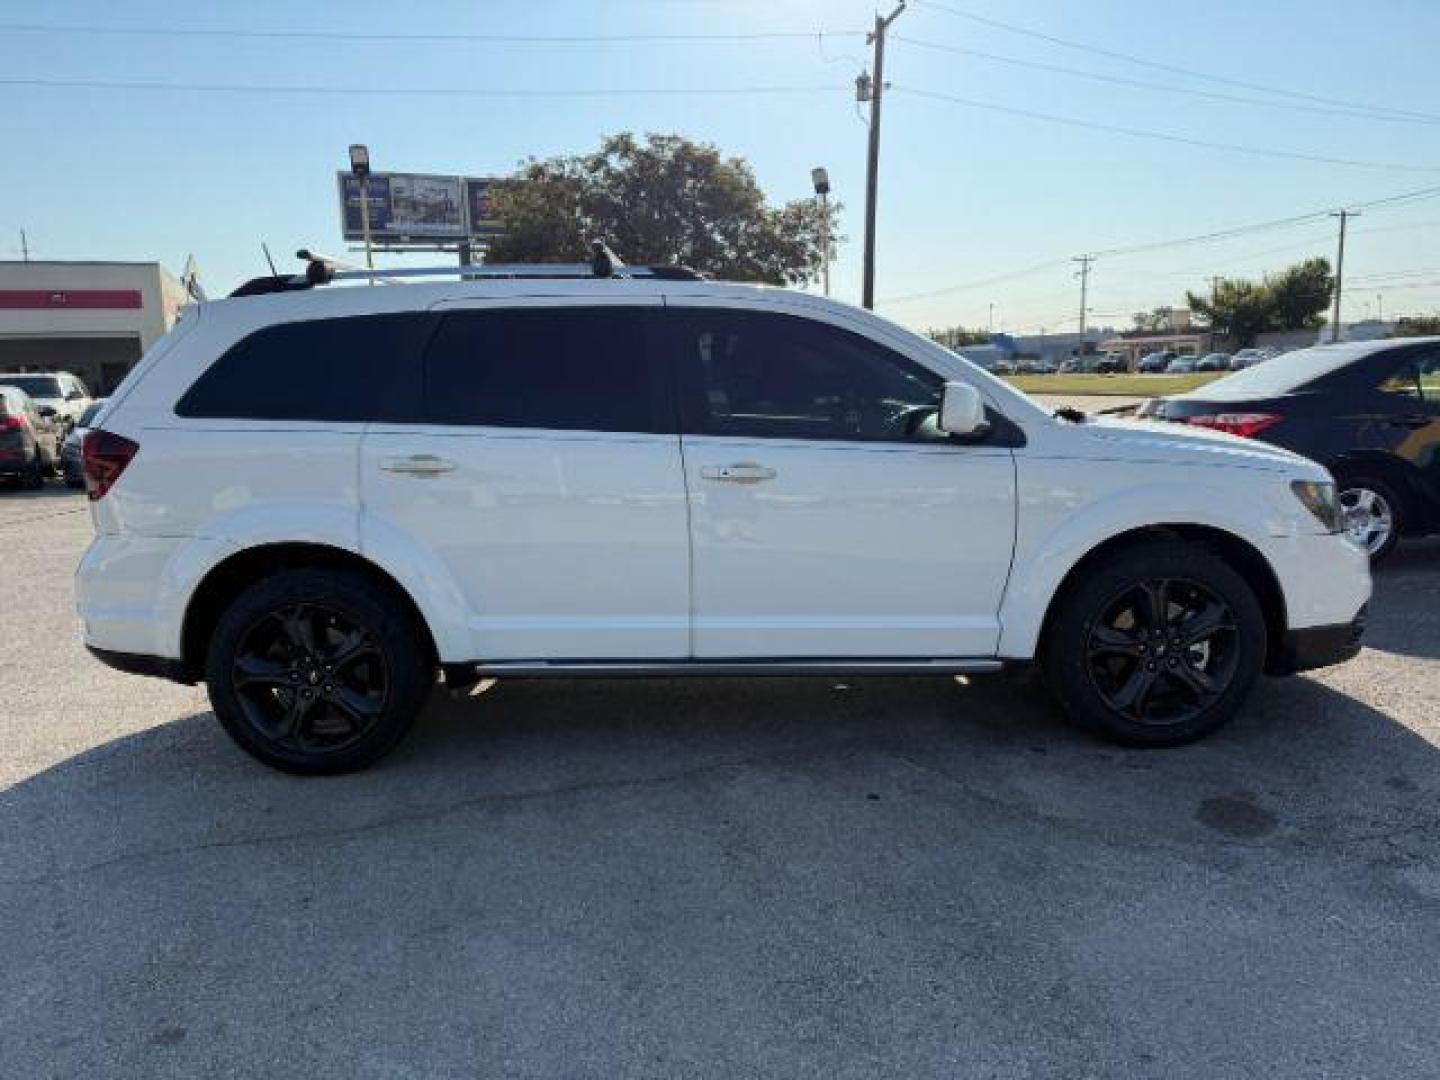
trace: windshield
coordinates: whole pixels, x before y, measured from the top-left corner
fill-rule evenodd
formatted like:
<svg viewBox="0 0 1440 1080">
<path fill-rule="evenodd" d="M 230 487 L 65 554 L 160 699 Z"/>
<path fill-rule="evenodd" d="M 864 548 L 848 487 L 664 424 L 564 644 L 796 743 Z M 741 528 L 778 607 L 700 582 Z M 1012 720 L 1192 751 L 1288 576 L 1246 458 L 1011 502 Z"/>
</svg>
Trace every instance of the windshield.
<svg viewBox="0 0 1440 1080">
<path fill-rule="evenodd" d="M 1358 348 L 1352 345 L 1316 347 L 1290 352 L 1227 376 L 1192 392 L 1190 396 L 1209 399 L 1218 398 L 1232 399 L 1273 397 L 1289 393 L 1374 351 L 1374 347 Z"/>
<path fill-rule="evenodd" d="M 58 398 L 63 397 L 58 377 L 38 375 L 0 375 L 0 383 L 20 389 L 33 398 Z"/>
</svg>

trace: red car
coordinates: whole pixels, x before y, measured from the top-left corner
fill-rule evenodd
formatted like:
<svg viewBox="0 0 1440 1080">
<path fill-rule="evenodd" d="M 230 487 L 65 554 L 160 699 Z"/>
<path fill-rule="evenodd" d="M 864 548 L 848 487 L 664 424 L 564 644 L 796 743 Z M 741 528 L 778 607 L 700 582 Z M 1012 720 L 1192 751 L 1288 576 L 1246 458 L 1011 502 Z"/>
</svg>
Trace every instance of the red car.
<svg viewBox="0 0 1440 1080">
<path fill-rule="evenodd" d="M 41 488 L 46 477 L 55 474 L 59 460 L 58 431 L 51 417 L 43 415 L 28 395 L 14 387 L 0 385 L 0 477 L 16 479 L 32 489 Z"/>
</svg>

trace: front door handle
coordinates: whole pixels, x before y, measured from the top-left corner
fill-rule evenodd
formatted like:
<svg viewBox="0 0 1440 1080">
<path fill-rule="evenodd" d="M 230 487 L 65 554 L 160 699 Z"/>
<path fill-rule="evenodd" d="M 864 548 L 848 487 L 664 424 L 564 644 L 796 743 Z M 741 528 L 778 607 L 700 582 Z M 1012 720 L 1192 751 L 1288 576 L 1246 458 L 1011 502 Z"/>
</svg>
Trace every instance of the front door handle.
<svg viewBox="0 0 1440 1080">
<path fill-rule="evenodd" d="M 707 466 L 701 468 L 701 475 L 704 479 L 743 484 L 751 484 L 773 479 L 778 475 L 775 469 L 751 462 L 741 462 L 724 466 Z"/>
<path fill-rule="evenodd" d="M 453 462 L 428 454 L 417 454 L 404 457 L 393 457 L 382 460 L 380 467 L 385 471 L 406 475 L 427 476 L 436 475 L 454 470 L 457 466 Z"/>
</svg>

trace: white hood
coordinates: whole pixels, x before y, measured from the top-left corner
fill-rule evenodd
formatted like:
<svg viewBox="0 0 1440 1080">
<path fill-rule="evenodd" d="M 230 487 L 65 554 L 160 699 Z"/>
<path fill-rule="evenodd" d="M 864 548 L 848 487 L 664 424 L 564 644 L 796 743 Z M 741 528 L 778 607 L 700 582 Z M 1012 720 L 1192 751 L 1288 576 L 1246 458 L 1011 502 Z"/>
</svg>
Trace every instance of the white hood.
<svg viewBox="0 0 1440 1080">
<path fill-rule="evenodd" d="M 1301 478 L 1321 480 L 1330 476 L 1322 466 L 1293 452 L 1262 442 L 1222 432 L 1177 423 L 1094 418 L 1072 429 L 1076 435 L 1086 438 L 1098 449 L 1109 448 L 1116 455 L 1132 460 L 1254 468 L 1286 473 Z"/>
</svg>

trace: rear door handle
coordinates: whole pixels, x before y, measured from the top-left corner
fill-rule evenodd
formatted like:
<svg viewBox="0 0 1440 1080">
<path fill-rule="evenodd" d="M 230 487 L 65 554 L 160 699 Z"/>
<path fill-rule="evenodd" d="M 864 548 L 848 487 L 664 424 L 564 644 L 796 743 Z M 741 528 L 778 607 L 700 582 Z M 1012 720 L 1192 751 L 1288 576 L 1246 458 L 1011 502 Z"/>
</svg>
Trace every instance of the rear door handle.
<svg viewBox="0 0 1440 1080">
<path fill-rule="evenodd" d="M 724 466 L 707 466 L 701 468 L 701 475 L 704 479 L 743 484 L 751 484 L 773 479 L 778 475 L 775 469 L 751 462 L 741 462 Z"/>
<path fill-rule="evenodd" d="M 402 457 L 391 457 L 382 460 L 380 467 L 386 471 L 399 474 L 421 476 L 436 475 L 454 470 L 457 466 L 453 462 L 428 454 L 418 454 Z"/>
</svg>

